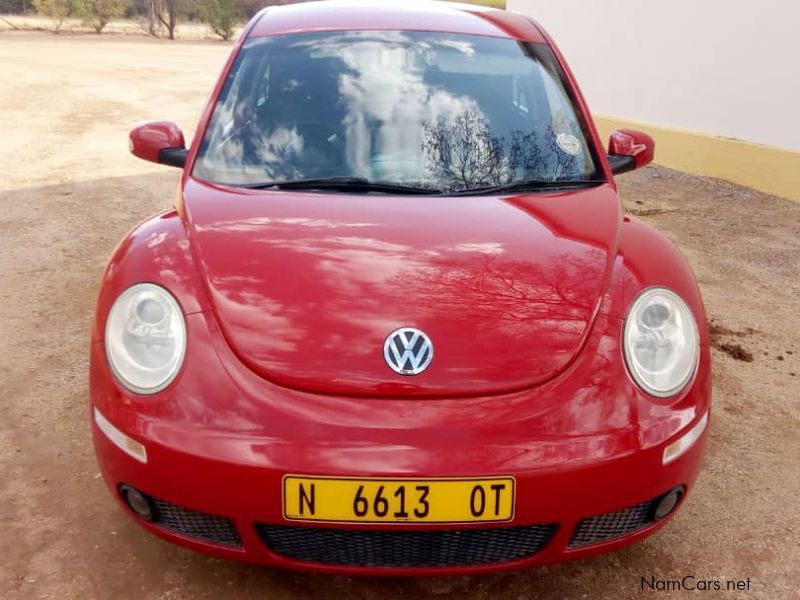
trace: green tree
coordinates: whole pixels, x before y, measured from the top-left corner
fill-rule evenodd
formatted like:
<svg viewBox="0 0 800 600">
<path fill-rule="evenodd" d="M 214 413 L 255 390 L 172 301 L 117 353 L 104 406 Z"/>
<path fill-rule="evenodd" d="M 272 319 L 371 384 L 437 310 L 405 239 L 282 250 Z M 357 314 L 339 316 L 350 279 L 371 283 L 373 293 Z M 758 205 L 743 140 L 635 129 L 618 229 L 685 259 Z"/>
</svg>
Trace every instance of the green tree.
<svg viewBox="0 0 800 600">
<path fill-rule="evenodd" d="M 33 4 L 38 14 L 48 17 L 53 21 L 54 27 L 54 31 L 58 32 L 61 28 L 66 18 L 75 14 L 75 4 L 73 0 L 33 0 Z"/>
<path fill-rule="evenodd" d="M 227 41 L 232 37 L 236 24 L 240 19 L 240 14 L 235 4 L 234 0 L 202 0 L 203 15 L 214 33 Z"/>
<path fill-rule="evenodd" d="M 127 0 L 82 0 L 80 8 L 83 17 L 84 23 L 92 27 L 99 35 L 112 18 L 123 16 L 127 4 Z"/>
</svg>

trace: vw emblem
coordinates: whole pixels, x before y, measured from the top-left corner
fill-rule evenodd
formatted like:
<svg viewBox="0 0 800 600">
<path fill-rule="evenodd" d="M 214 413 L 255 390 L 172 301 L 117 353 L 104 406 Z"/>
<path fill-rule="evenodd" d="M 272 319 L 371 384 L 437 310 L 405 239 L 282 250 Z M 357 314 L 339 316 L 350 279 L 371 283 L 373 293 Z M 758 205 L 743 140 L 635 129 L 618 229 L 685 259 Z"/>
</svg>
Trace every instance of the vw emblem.
<svg viewBox="0 0 800 600">
<path fill-rule="evenodd" d="M 421 330 L 411 327 L 402 327 L 389 334 L 384 342 L 384 358 L 388 366 L 397 373 L 403 375 L 418 375 L 428 368 L 433 358 L 433 345 L 429 337 Z"/>
</svg>

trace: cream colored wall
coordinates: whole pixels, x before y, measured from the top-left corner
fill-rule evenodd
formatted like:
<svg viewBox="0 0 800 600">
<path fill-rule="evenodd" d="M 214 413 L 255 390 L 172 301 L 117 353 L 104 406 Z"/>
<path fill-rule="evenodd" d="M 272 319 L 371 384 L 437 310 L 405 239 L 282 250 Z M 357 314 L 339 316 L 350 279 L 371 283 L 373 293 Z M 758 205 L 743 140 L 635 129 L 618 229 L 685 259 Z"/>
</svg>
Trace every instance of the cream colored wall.
<svg viewBox="0 0 800 600">
<path fill-rule="evenodd" d="M 800 8 L 797 0 L 508 0 L 508 9 L 532 16 L 551 34 L 567 58 L 594 113 L 661 126 L 704 133 L 800 151 Z"/>
</svg>

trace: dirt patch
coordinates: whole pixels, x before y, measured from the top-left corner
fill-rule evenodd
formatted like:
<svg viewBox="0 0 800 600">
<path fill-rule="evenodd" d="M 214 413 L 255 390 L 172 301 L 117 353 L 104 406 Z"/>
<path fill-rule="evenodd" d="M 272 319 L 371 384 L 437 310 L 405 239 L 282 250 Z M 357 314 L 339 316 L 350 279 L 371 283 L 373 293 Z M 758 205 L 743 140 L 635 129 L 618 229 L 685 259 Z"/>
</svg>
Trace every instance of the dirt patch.
<svg viewBox="0 0 800 600">
<path fill-rule="evenodd" d="M 178 172 L 133 160 L 127 152 L 127 131 L 136 120 L 160 118 L 178 121 L 189 135 L 229 49 L 224 44 L 163 42 L 120 36 L 64 36 L 13 32 L 0 34 L 0 105 L 4 119 L 0 164 L 6 165 L 0 184 L 0 494 L 1 598 L 131 598 L 140 599 L 251 598 L 391 599 L 396 598 L 642 598 L 641 577 L 752 579 L 748 598 L 796 598 L 799 575 L 800 424 L 797 301 L 800 296 L 800 205 L 731 184 L 652 167 L 619 178 L 626 208 L 675 208 L 644 217 L 676 241 L 698 276 L 708 314 L 713 315 L 721 343 L 740 343 L 748 353 L 785 359 L 744 362 L 717 348 L 712 352 L 714 406 L 705 466 L 693 493 L 672 524 L 644 542 L 623 551 L 578 562 L 479 577 L 364 579 L 295 573 L 218 560 L 180 549 L 143 532 L 116 506 L 99 477 L 87 424 L 87 348 L 95 294 L 105 261 L 122 236 L 140 219 L 170 206 Z"/>
<path fill-rule="evenodd" d="M 672 208 L 657 207 L 647 208 L 629 208 L 628 213 L 639 217 L 654 216 L 668 213 L 676 211 L 678 209 Z"/>
<path fill-rule="evenodd" d="M 724 352 L 736 360 L 747 362 L 753 362 L 754 358 L 752 353 L 744 349 L 740 344 L 723 342 L 721 343 L 715 343 L 714 347 Z"/>
<path fill-rule="evenodd" d="M 711 346 L 725 353 L 736 360 L 747 362 L 753 362 L 754 358 L 753 353 L 743 348 L 741 344 L 723 340 L 726 337 L 745 337 L 756 333 L 756 330 L 748 327 L 740 331 L 734 330 L 716 323 L 712 320 L 709 324 L 709 335 Z M 784 360 L 781 356 L 777 360 Z"/>
<path fill-rule="evenodd" d="M 708 327 L 710 338 L 718 338 L 723 336 L 746 337 L 758 332 L 754 329 L 749 327 L 739 331 L 726 327 L 717 323 L 712 319 L 709 323 Z"/>
</svg>

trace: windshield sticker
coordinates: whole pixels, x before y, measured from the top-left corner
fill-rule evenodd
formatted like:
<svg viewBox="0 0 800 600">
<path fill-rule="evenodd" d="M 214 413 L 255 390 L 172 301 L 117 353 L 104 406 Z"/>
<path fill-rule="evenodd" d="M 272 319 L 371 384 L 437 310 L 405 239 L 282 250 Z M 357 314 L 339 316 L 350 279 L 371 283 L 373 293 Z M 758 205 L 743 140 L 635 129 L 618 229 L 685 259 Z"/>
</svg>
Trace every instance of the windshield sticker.
<svg viewBox="0 0 800 600">
<path fill-rule="evenodd" d="M 558 145 L 562 151 L 572 156 L 578 155 L 581 151 L 581 143 L 578 138 L 573 135 L 565 133 L 559 133 L 556 139 Z"/>
</svg>

